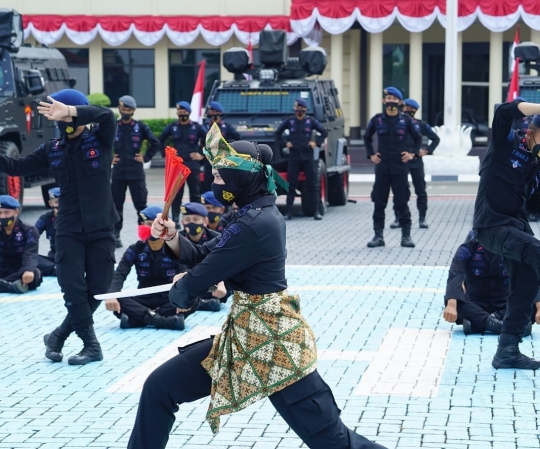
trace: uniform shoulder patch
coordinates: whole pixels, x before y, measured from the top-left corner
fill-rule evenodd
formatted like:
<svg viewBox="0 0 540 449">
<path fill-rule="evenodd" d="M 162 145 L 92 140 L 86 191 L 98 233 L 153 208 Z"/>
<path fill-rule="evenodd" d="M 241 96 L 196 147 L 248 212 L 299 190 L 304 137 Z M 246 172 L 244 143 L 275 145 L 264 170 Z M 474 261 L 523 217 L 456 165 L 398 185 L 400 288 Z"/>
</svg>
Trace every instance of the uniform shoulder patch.
<svg viewBox="0 0 540 449">
<path fill-rule="evenodd" d="M 240 233 L 241 232 L 241 228 L 235 224 L 232 224 L 226 228 L 223 232 L 220 240 L 216 246 L 216 248 L 222 248 L 229 241 L 232 236 L 232 235 L 236 235 Z"/>
<path fill-rule="evenodd" d="M 468 248 L 466 246 L 462 245 L 461 245 L 458 250 L 458 259 L 462 261 L 469 259 L 472 255 L 472 254 Z"/>
</svg>

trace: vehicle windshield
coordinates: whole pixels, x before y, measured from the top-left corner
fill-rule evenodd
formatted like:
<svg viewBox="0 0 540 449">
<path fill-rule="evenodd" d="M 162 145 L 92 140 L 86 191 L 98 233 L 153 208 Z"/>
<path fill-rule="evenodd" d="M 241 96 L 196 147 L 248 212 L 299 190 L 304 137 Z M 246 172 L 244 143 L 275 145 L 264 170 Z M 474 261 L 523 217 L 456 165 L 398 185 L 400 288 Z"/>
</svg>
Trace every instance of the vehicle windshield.
<svg viewBox="0 0 540 449">
<path fill-rule="evenodd" d="M 308 113 L 313 113 L 313 102 L 310 90 L 299 88 L 294 89 L 288 88 L 259 88 L 255 89 L 243 88 L 226 88 L 217 90 L 214 100 L 219 102 L 222 105 L 224 114 L 272 114 L 285 115 L 293 113 L 294 103 L 297 98 L 302 98 L 308 103 Z"/>
</svg>

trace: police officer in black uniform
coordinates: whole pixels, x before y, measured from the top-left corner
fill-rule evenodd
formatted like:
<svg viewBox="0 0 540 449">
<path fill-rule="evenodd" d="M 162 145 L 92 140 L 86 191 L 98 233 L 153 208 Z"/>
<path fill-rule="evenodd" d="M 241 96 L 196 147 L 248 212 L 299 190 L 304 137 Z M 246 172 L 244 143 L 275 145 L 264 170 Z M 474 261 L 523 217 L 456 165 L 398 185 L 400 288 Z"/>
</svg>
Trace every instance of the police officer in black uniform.
<svg viewBox="0 0 540 449">
<path fill-rule="evenodd" d="M 140 217 L 139 212 L 147 206 L 147 192 L 143 163 L 149 162 L 161 147 L 159 140 L 155 137 L 146 123 L 132 119 L 137 106 L 134 98 L 126 94 L 119 99 L 119 108 L 120 118 L 117 124 L 117 132 L 114 147 L 114 152 L 112 176 L 112 192 L 114 203 L 120 218 L 115 226 L 116 248 L 122 247 L 120 234 L 123 224 L 123 209 L 127 188 L 129 187 L 131 197 L 137 213 L 137 217 L 140 225 Z M 142 145 L 146 139 L 149 146 L 144 156 L 140 153 Z"/>
<path fill-rule="evenodd" d="M 419 103 L 413 99 L 404 99 L 403 113 L 407 114 L 411 117 L 413 122 L 422 135 L 426 136 L 431 142 L 426 149 L 420 149 L 418 154 L 407 164 L 409 169 L 417 198 L 417 206 L 419 214 L 419 228 L 426 229 L 429 227 L 426 221 L 427 203 L 427 197 L 425 177 L 423 160 L 422 158 L 427 155 L 432 155 L 434 151 L 440 142 L 440 139 L 428 123 L 414 117 L 417 111 L 420 107 Z M 393 229 L 401 227 L 394 201 L 394 210 L 396 217 L 394 222 L 389 226 Z M 410 135 L 409 140 L 410 148 L 414 144 Z"/>
<path fill-rule="evenodd" d="M 408 205 L 410 194 L 408 182 L 408 162 L 418 154 L 422 138 L 420 133 L 410 117 L 400 112 L 399 107 L 403 99 L 402 93 L 396 87 L 387 87 L 384 91 L 384 99 L 385 109 L 383 113 L 376 114 L 369 122 L 364 135 L 364 140 L 367 156 L 375 165 L 375 181 L 371 195 L 374 206 L 373 220 L 375 236 L 366 246 L 373 248 L 385 245 L 383 234 L 385 218 L 385 212 L 391 187 L 394 194 L 394 203 L 399 215 L 402 232 L 401 247 L 415 247 L 410 235 L 411 225 L 410 211 Z M 373 136 L 376 132 L 378 136 L 378 148 L 376 152 L 373 146 Z"/>
<path fill-rule="evenodd" d="M 536 214 L 540 211 L 539 174 L 540 167 L 538 155 L 540 148 L 540 114 L 540 105 L 518 100 L 498 106 L 493 119 L 491 141 L 485 158 L 481 166 L 479 188 L 475 206 L 473 226 L 476 238 L 484 248 L 503 257 L 506 270 L 510 277 L 510 292 L 497 351 L 491 364 L 496 368 L 540 369 L 540 362 L 520 353 L 519 344 L 529 322 L 532 305 L 539 291 L 540 279 L 540 242 L 535 238 L 527 219 L 527 210 Z M 525 135 L 512 131 L 512 124 L 515 119 L 535 115 Z"/>
<path fill-rule="evenodd" d="M 55 236 L 55 231 L 54 226 L 59 208 L 59 204 L 60 188 L 56 187 L 48 190 L 49 198 L 49 205 L 52 209 L 50 211 L 40 216 L 38 220 L 36 221 L 35 226 L 40 236 L 44 231 L 50 244 L 50 249 L 47 256 L 38 255 L 38 267 L 43 276 L 56 276 L 56 272 L 55 255 L 56 251 Z"/>
<path fill-rule="evenodd" d="M 214 194 L 212 191 L 204 192 L 201 197 L 202 203 L 207 210 L 208 216 L 208 229 L 221 233 L 225 228 L 224 224 L 223 217 L 225 211 L 225 207 L 216 199 Z"/>
<path fill-rule="evenodd" d="M 322 216 L 319 210 L 321 200 L 318 192 L 319 186 L 319 181 L 316 173 L 318 161 L 314 160 L 314 151 L 316 147 L 320 147 L 328 133 L 324 127 L 314 118 L 307 115 L 308 104 L 306 100 L 299 98 L 295 100 L 295 115 L 285 118 L 280 124 L 275 132 L 278 142 L 282 141 L 283 132 L 288 129 L 290 133 L 286 140 L 286 147 L 289 148 L 289 155 L 287 173 L 289 185 L 289 190 L 287 194 L 285 220 L 292 220 L 292 210 L 295 198 L 295 193 L 298 186 L 300 172 L 304 171 L 306 179 L 305 184 L 306 188 L 310 191 L 313 203 L 314 217 L 315 220 L 321 220 Z M 312 131 L 317 131 L 320 135 L 317 137 L 316 142 L 312 140 Z"/>
<path fill-rule="evenodd" d="M 19 201 L 8 195 L 0 195 L 0 293 L 25 293 L 30 290 L 34 290 L 42 283 L 42 275 L 38 268 L 38 255 L 39 235 L 35 227 L 24 223 L 18 218 L 20 207 Z"/>
<path fill-rule="evenodd" d="M 110 180 L 113 146 L 116 133 L 116 122 L 113 112 L 107 108 L 88 105 L 88 100 L 81 92 L 71 89 L 66 89 L 48 96 L 50 103 L 42 102 L 38 105 L 38 112 L 50 120 L 56 120 L 61 135 L 60 139 L 53 139 L 43 144 L 27 156 L 17 159 L 0 154 L 0 171 L 15 176 L 23 176 L 37 173 L 50 168 L 61 190 L 59 212 L 55 222 L 57 275 L 68 313 L 63 323 L 51 333 L 43 337 L 47 347 L 46 358 L 59 363 L 63 357 L 61 350 L 66 339 L 74 330 L 84 344 L 82 351 L 68 359 L 69 364 L 82 365 L 103 359 L 101 348 L 95 334 L 92 315 L 101 302 L 94 299 L 94 295 L 107 292 L 114 270 L 115 252 L 114 225 L 119 219 L 111 195 Z M 84 126 L 92 123 L 96 124 L 90 128 Z"/>
<path fill-rule="evenodd" d="M 445 298 L 445 309 L 442 318 L 451 323 L 462 324 L 465 335 L 488 332 L 500 335 L 502 327 L 502 320 L 506 312 L 507 299 L 510 293 L 510 280 L 505 268 L 501 257 L 492 253 L 481 246 L 471 233 L 467 240 L 457 249 L 450 267 Z M 524 335 L 527 336 L 531 334 L 532 323 L 535 319 L 535 315 L 540 310 L 538 301 L 536 307 Z"/>
<path fill-rule="evenodd" d="M 181 267 L 166 256 L 163 250 L 163 240 L 150 238 L 150 228 L 158 213 L 162 213 L 162 208 L 155 206 L 144 208 L 140 213 L 143 224 L 139 226 L 139 240 L 127 249 L 117 267 L 108 292 L 120 292 L 133 266 L 135 266 L 138 282 L 138 289 L 171 283 L 175 275 L 182 271 Z M 106 299 L 105 304 L 106 309 L 113 312 L 120 320 L 121 329 L 143 327 L 151 325 L 157 328 L 177 330 L 184 330 L 184 315 L 177 313 L 177 308 L 168 301 L 168 291 L 166 292 L 116 299 Z"/>
<path fill-rule="evenodd" d="M 178 155 L 182 157 L 186 166 L 190 168 L 191 172 L 186 181 L 189 188 L 190 202 L 201 202 L 200 195 L 200 182 L 201 164 L 204 159 L 201 149 L 206 135 L 205 129 L 199 124 L 190 120 L 191 107 L 189 103 L 185 101 L 181 101 L 177 103 L 177 111 L 178 121 L 168 125 L 159 137 L 160 142 L 165 145 L 166 140 L 171 136 L 173 140 L 173 145 L 176 150 Z M 171 207 L 172 220 L 178 224 L 185 184 L 184 184 L 179 191 L 174 200 Z"/>
<path fill-rule="evenodd" d="M 232 125 L 222 120 L 223 108 L 219 102 L 215 101 L 208 102 L 207 116 L 209 120 L 205 124 L 205 132 L 208 132 L 213 123 L 217 123 L 223 136 L 228 142 L 231 142 L 242 139 L 240 135 Z M 206 192 L 211 190 L 211 186 L 213 182 L 213 177 L 211 165 L 205 157 L 203 162 L 204 168 L 204 180 L 202 184 L 202 191 Z"/>
</svg>

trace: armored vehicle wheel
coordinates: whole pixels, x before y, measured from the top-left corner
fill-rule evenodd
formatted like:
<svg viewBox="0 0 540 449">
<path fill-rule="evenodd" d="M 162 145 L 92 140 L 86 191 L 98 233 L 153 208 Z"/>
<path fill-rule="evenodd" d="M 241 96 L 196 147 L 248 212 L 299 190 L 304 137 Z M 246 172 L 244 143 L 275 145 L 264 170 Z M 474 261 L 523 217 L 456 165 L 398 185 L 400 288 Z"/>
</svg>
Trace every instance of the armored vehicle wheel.
<svg viewBox="0 0 540 449">
<path fill-rule="evenodd" d="M 328 201 L 330 206 L 342 206 L 347 204 L 349 191 L 349 171 L 347 171 L 342 173 L 338 173 L 328 177 Z M 346 156 L 344 157 L 343 165 L 347 164 Z"/>
<path fill-rule="evenodd" d="M 317 172 L 318 186 L 320 194 L 319 211 L 321 215 L 325 214 L 328 204 L 328 190 L 326 166 L 323 160 L 319 158 Z M 301 189 L 301 205 L 304 215 L 309 216 L 314 216 L 314 210 L 311 198 L 305 182 L 303 182 Z"/>
<path fill-rule="evenodd" d="M 4 173 L 0 173 L 0 195 L 9 195 L 17 199 L 22 207 L 24 192 L 24 181 L 23 177 L 10 176 Z M 19 159 L 19 151 L 17 146 L 13 142 L 7 141 L 0 141 L 0 153 L 15 159 Z"/>
</svg>

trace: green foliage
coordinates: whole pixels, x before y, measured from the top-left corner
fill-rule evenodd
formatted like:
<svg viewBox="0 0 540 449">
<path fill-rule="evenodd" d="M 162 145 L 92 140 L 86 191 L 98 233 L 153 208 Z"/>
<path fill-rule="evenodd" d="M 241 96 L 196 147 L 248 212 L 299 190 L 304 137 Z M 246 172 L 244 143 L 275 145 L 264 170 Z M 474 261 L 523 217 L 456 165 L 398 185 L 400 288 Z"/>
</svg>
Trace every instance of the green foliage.
<svg viewBox="0 0 540 449">
<path fill-rule="evenodd" d="M 148 125 L 150 129 L 156 138 L 160 138 L 159 137 L 167 125 L 175 121 L 175 119 L 146 119 L 141 121 Z M 148 143 L 145 139 L 141 147 L 141 154 L 145 154 L 148 147 Z M 169 144 L 171 143 L 171 139 L 168 139 L 166 143 Z"/>
<path fill-rule="evenodd" d="M 100 93 L 92 93 L 94 94 L 89 94 L 87 97 L 90 104 L 90 105 L 101 106 L 107 107 L 111 105 L 111 102 L 108 96 L 104 94 Z"/>
</svg>

